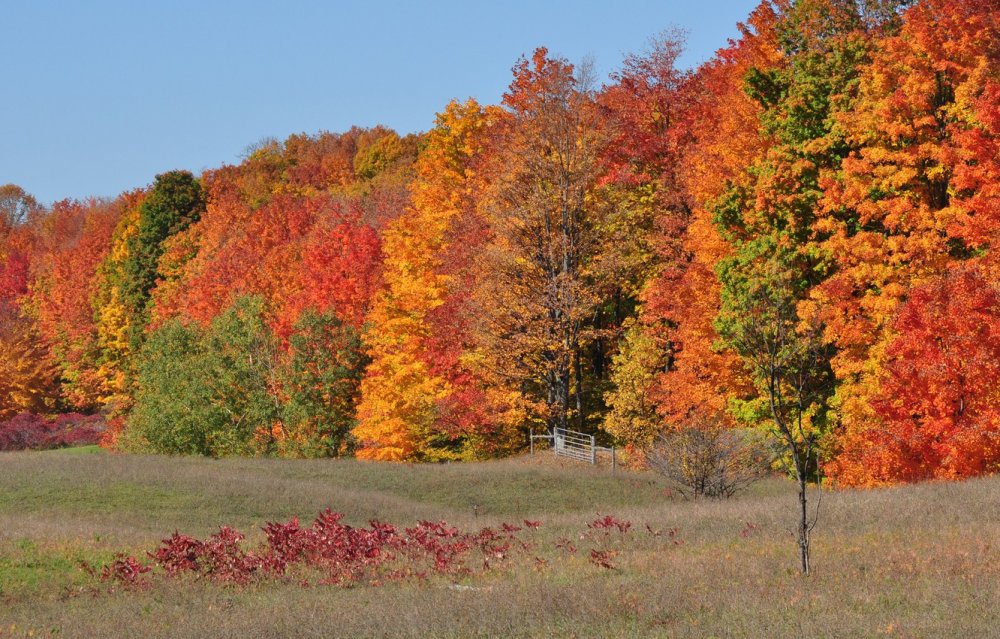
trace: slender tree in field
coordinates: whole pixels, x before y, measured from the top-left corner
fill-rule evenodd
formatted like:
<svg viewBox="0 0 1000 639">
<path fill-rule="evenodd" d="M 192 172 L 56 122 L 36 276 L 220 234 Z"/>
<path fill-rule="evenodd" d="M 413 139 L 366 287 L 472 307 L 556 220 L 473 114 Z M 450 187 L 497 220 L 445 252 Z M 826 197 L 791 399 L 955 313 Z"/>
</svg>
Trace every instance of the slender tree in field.
<svg viewBox="0 0 1000 639">
<path fill-rule="evenodd" d="M 722 307 L 717 323 L 719 333 L 743 359 L 758 393 L 758 400 L 745 405 L 743 417 L 749 421 L 768 421 L 780 457 L 797 483 L 799 505 L 796 532 L 800 553 L 800 568 L 805 575 L 811 571 L 811 534 L 818 518 L 818 508 L 810 511 L 808 503 L 808 483 L 819 476 L 819 439 L 827 429 L 827 402 L 834 389 L 834 381 L 829 361 L 832 348 L 824 344 L 819 327 L 803 327 L 796 310 L 798 296 L 792 275 L 779 258 L 771 261 L 756 261 L 750 270 L 736 260 L 721 264 L 720 275 L 723 285 Z"/>
<path fill-rule="evenodd" d="M 808 510 L 807 484 L 818 477 L 818 443 L 829 431 L 829 399 L 835 387 L 830 365 L 835 349 L 823 342 L 821 321 L 800 315 L 799 308 L 814 289 L 831 275 L 833 258 L 821 248 L 825 230 L 817 224 L 822 176 L 836 169 L 849 149 L 831 114 L 851 106 L 860 66 L 867 56 L 869 38 L 854 0 L 822 0 L 790 4 L 776 25 L 777 43 L 787 59 L 780 67 L 750 69 L 746 75 L 746 92 L 758 102 L 762 132 L 772 142 L 765 154 L 746 170 L 746 179 L 733 184 L 713 204 L 714 221 L 730 252 L 715 265 L 721 286 L 721 307 L 715 326 L 725 342 L 740 355 L 756 390 L 756 398 L 734 402 L 739 418 L 750 423 L 768 423 L 799 488 L 800 515 L 797 530 L 802 572 L 810 573 L 810 536 L 817 519 Z"/>
</svg>

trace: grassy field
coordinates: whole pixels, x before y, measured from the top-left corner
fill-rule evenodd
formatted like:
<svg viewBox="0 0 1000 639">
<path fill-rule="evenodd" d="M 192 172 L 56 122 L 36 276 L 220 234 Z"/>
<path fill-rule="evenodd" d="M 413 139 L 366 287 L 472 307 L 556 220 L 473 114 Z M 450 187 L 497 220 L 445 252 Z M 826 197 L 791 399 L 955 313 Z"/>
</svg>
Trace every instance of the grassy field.
<svg viewBox="0 0 1000 639">
<path fill-rule="evenodd" d="M 814 544 L 814 576 L 797 575 L 794 539 L 794 487 L 779 478 L 756 485 L 748 494 L 723 502 L 686 502 L 672 497 L 654 476 L 556 463 L 547 456 L 462 465 L 422 466 L 364 464 L 352 461 L 220 460 L 110 455 L 94 449 L 0 454 L 0 636 L 119 637 L 597 637 L 1000 637 L 1000 478 L 874 491 L 826 493 Z M 120 549 L 140 556 L 175 529 L 201 537 L 228 523 L 258 539 L 263 522 L 298 515 L 307 521 L 326 506 L 345 513 L 348 523 L 362 524 L 372 517 L 405 525 L 420 519 L 444 520 L 467 529 L 530 518 L 544 522 L 535 534 L 541 561 L 458 583 L 442 578 L 376 587 L 304 587 L 275 583 L 236 588 L 207 583 L 158 581 L 149 591 L 104 593 L 79 563 L 105 564 Z M 615 570 L 595 566 L 582 551 L 572 555 L 555 549 L 557 539 L 578 539 L 599 512 L 634 521 L 635 531 L 616 543 Z M 657 530 L 678 528 L 675 537 L 645 534 L 646 524 Z"/>
</svg>

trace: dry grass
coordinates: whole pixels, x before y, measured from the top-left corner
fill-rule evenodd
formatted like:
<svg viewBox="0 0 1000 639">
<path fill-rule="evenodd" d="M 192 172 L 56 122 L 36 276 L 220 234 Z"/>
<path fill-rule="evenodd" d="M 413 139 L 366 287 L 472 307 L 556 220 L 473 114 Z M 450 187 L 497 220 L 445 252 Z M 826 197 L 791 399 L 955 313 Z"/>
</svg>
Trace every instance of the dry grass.
<svg viewBox="0 0 1000 639">
<path fill-rule="evenodd" d="M 889 490 L 827 493 L 815 542 L 815 576 L 806 579 L 795 573 L 793 487 L 782 479 L 764 482 L 747 495 L 722 502 L 687 502 L 667 498 L 656 479 L 639 473 L 611 477 L 606 470 L 527 459 L 452 466 L 386 466 L 343 461 L 214 460 L 50 453 L 0 455 L 0 635 L 90 637 L 387 637 L 652 636 L 675 637 L 1000 637 L 1000 479 L 989 478 L 957 484 L 929 484 Z M 77 559 L 101 560 L 120 547 L 142 552 L 173 529 L 202 536 L 224 522 L 251 532 L 266 520 L 311 515 L 328 505 L 359 524 L 371 516 L 405 524 L 420 518 L 443 519 L 469 528 L 528 517 L 543 520 L 538 553 L 549 562 L 543 569 L 528 560 L 518 569 L 465 582 L 459 590 L 447 580 L 350 589 L 269 584 L 239 590 L 189 582 L 160 584 L 144 593 L 76 594 L 87 577 L 75 567 Z M 640 530 L 614 543 L 616 571 L 591 565 L 582 551 L 571 555 L 554 548 L 555 539 L 579 536 L 597 511 L 633 520 Z M 647 523 L 656 530 L 678 527 L 682 544 L 641 532 Z"/>
</svg>

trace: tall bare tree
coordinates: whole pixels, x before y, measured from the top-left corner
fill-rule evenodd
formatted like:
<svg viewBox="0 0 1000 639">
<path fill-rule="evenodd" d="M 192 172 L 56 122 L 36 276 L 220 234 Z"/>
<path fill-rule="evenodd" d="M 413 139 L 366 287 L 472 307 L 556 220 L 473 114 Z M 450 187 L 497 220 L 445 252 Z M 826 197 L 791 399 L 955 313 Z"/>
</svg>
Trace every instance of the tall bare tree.
<svg viewBox="0 0 1000 639">
<path fill-rule="evenodd" d="M 589 64 L 575 68 L 564 60 L 549 57 L 545 49 L 538 49 L 530 60 L 523 59 L 515 68 L 515 77 L 503 102 L 507 112 L 496 128 L 485 171 L 487 183 L 482 202 L 494 236 L 485 256 L 480 283 L 480 351 L 485 369 L 499 382 L 518 391 L 532 403 L 551 428 L 567 426 L 574 415 L 582 425 L 584 419 L 582 350 L 588 339 L 587 326 L 598 300 L 587 265 L 597 249 L 593 230 L 598 209 L 591 197 L 599 175 L 598 153 L 600 144 Z"/>
<path fill-rule="evenodd" d="M 35 198 L 18 185 L 12 184 L 0 185 L 0 231 L 12 228 L 25 222 L 32 213 L 40 208 Z"/>
</svg>

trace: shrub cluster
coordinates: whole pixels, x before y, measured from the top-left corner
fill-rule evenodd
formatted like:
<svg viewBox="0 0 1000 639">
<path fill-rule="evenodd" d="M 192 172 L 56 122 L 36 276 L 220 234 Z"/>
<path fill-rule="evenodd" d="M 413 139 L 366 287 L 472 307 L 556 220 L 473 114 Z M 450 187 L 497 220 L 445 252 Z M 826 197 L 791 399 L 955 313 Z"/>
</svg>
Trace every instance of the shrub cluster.
<svg viewBox="0 0 1000 639">
<path fill-rule="evenodd" d="M 50 419 L 36 414 L 24 412 L 6 421 L 0 422 L 0 451 L 29 450 L 40 450 L 94 444 L 98 444 L 107 426 L 104 418 L 98 414 L 88 416 L 76 413 L 62 414 Z"/>
<path fill-rule="evenodd" d="M 415 526 L 402 528 L 372 519 L 366 527 L 353 527 L 342 522 L 343 515 L 326 508 L 307 528 L 295 517 L 286 522 L 269 522 L 262 528 L 266 539 L 253 549 L 244 546 L 245 535 L 225 525 L 207 538 L 199 539 L 176 532 L 161 541 L 159 548 L 147 554 L 152 564 L 123 553 L 117 554 L 113 562 L 98 569 L 83 565 L 91 575 L 115 589 L 145 590 L 158 578 L 206 580 L 223 585 L 240 586 L 277 581 L 301 585 L 378 586 L 392 582 L 425 580 L 436 575 L 453 579 L 476 576 L 500 569 L 515 567 L 520 560 L 538 570 L 550 565 L 537 539 L 530 538 L 530 532 L 541 527 L 542 522 L 524 519 L 521 524 L 504 523 L 497 527 L 485 527 L 475 532 L 463 531 L 442 521 L 419 521 Z M 631 521 L 600 514 L 579 535 L 580 548 L 568 538 L 559 538 L 548 551 L 559 551 L 565 557 L 580 554 L 588 563 L 605 569 L 618 570 L 615 561 L 636 529 Z M 651 537 L 663 537 L 672 546 L 684 545 L 677 528 L 656 530 L 646 524 L 645 530 Z"/>
<path fill-rule="evenodd" d="M 650 468 L 668 480 L 672 488 L 685 497 L 729 498 L 768 475 L 776 455 L 763 435 L 754 431 L 726 428 L 719 419 L 707 419 L 686 428 L 661 434 L 647 455 L 647 461 Z"/>
<path fill-rule="evenodd" d="M 370 521 L 368 527 L 352 527 L 342 522 L 343 515 L 326 509 L 309 526 L 304 528 L 296 517 L 285 523 L 270 522 L 263 529 L 267 540 L 257 549 L 245 549 L 243 534 L 229 527 L 221 527 L 218 532 L 202 540 L 175 532 L 163 541 L 158 549 L 148 555 L 167 577 L 178 577 L 187 574 L 225 584 L 244 585 L 264 580 L 285 580 L 307 585 L 376 585 L 390 581 L 427 578 L 433 574 L 464 576 L 480 573 L 499 567 L 516 554 L 530 550 L 533 545 L 517 536 L 521 531 L 540 527 L 540 522 L 525 521 L 523 525 L 504 524 L 498 528 L 484 528 L 476 532 L 464 532 L 443 522 L 420 521 L 416 526 L 400 529 L 384 522 Z M 150 584 L 147 567 L 133 557 L 123 555 L 100 572 L 100 579 L 128 587 L 145 588 Z"/>
<path fill-rule="evenodd" d="M 354 407 L 366 361 L 357 330 L 331 313 L 304 312 L 289 337 L 289 352 L 285 354 L 268 324 L 264 300 L 256 295 L 237 298 L 231 307 L 206 326 L 170 321 L 148 334 L 137 369 L 135 405 L 117 445 L 127 451 L 222 456 L 278 454 L 291 457 L 337 456 L 350 452 L 352 443 L 349 434 L 355 423 Z"/>
</svg>

